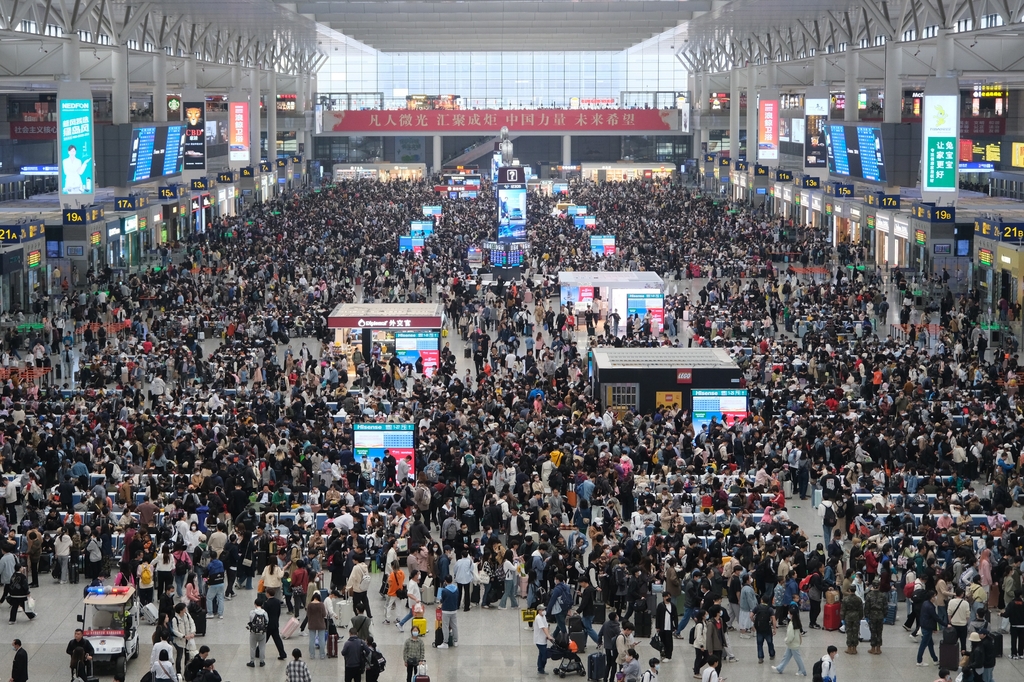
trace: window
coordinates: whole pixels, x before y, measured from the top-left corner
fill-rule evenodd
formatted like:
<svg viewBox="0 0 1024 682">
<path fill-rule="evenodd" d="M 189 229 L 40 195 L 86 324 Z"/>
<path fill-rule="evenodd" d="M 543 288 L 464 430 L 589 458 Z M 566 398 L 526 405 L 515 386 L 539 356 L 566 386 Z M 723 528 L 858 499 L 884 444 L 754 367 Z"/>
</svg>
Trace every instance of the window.
<svg viewBox="0 0 1024 682">
<path fill-rule="evenodd" d="M 937 36 L 938 30 L 938 25 L 931 25 L 924 28 L 921 33 L 921 38 L 924 39 L 931 38 Z"/>
<path fill-rule="evenodd" d="M 982 16 L 980 23 L 982 29 L 1002 26 L 1004 22 L 1002 16 L 998 14 L 987 14 Z"/>
<path fill-rule="evenodd" d="M 45 35 L 53 37 L 62 37 L 64 33 L 62 28 L 58 25 L 52 24 L 47 24 L 45 30 Z"/>
<path fill-rule="evenodd" d="M 614 408 L 623 408 L 635 410 L 639 407 L 639 384 L 609 384 L 604 386 L 608 406 Z"/>
</svg>

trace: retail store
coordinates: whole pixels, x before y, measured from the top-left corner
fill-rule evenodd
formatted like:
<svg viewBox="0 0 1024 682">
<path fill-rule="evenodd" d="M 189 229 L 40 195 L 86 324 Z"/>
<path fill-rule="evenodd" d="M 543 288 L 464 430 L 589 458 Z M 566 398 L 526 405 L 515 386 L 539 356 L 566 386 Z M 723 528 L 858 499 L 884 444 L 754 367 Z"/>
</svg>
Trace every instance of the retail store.
<svg viewBox="0 0 1024 682">
<path fill-rule="evenodd" d="M 625 182 L 633 180 L 656 180 L 671 179 L 676 172 L 674 165 L 621 163 L 582 163 L 581 168 L 581 175 L 583 179 L 599 182 Z M 718 159 L 719 165 L 724 162 L 723 175 L 727 182 L 728 178 L 729 161 L 727 157 L 723 156 Z"/>
<path fill-rule="evenodd" d="M 354 352 L 358 349 L 364 359 L 379 357 L 383 366 L 393 357 L 397 357 L 401 362 L 413 365 L 429 376 L 439 367 L 443 310 L 440 304 L 355 304 L 345 303 L 336 307 L 328 317 L 328 328 L 334 330 L 334 340 L 328 353 L 336 357 L 343 355 L 349 358 L 351 364 Z"/>
<path fill-rule="evenodd" d="M 427 176 L 427 168 L 425 163 L 405 163 L 401 164 L 387 163 L 366 163 L 362 164 L 334 164 L 333 169 L 334 182 L 341 182 L 347 180 L 363 179 L 376 180 L 384 182 L 393 180 L 412 181 L 421 181 Z"/>
<path fill-rule="evenodd" d="M 944 268 L 953 276 L 962 268 L 966 266 L 967 257 L 957 258 L 955 231 L 955 207 L 936 207 L 933 203 L 915 202 L 912 206 L 910 214 L 910 229 L 912 233 L 910 266 L 918 273 L 941 274 Z"/>
</svg>

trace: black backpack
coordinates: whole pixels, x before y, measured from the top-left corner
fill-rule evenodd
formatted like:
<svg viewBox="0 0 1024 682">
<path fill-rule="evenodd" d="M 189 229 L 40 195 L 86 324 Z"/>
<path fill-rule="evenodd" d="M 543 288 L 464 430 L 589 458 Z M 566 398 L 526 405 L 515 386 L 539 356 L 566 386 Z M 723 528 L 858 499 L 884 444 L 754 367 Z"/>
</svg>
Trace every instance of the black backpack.
<svg viewBox="0 0 1024 682">
<path fill-rule="evenodd" d="M 834 508 L 834 505 L 827 505 L 823 515 L 823 524 L 831 528 L 835 526 L 838 522 L 838 517 Z"/>
<path fill-rule="evenodd" d="M 812 668 L 812 682 L 823 682 L 822 672 L 823 674 L 823 664 L 822 660 L 817 660 L 814 664 Z"/>
<path fill-rule="evenodd" d="M 771 626 L 771 609 L 763 604 L 757 607 L 755 611 L 755 629 L 761 631 L 768 630 Z"/>
</svg>

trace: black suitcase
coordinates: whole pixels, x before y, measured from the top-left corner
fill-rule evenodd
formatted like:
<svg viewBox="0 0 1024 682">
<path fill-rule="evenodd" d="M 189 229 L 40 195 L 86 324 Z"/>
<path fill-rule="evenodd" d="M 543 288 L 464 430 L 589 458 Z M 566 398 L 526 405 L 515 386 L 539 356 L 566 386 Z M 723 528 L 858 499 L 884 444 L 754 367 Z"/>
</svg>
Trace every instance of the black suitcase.
<svg viewBox="0 0 1024 682">
<path fill-rule="evenodd" d="M 194 620 L 196 635 L 199 636 L 205 636 L 207 631 L 207 611 L 200 609 L 195 610 L 190 610 L 190 614 Z"/>
<path fill-rule="evenodd" d="M 69 580 L 71 584 L 79 584 L 79 567 L 77 561 L 73 560 L 69 562 Z"/>
<path fill-rule="evenodd" d="M 575 615 L 567 618 L 566 621 L 568 631 L 570 634 L 575 633 L 579 633 L 584 631 L 583 626 L 582 617 Z"/>
<path fill-rule="evenodd" d="M 480 533 L 479 519 L 477 518 L 475 509 L 470 508 L 463 511 L 462 520 L 467 524 L 469 533 L 472 534 Z"/>
<path fill-rule="evenodd" d="M 575 642 L 577 646 L 577 653 L 581 654 L 585 653 L 588 636 L 586 632 L 571 632 L 569 635 L 571 641 Z"/>
<path fill-rule="evenodd" d="M 472 348 L 468 346 L 464 349 L 464 358 L 467 359 L 471 359 L 472 357 Z"/>
<path fill-rule="evenodd" d="M 1003 637 L 1002 633 L 991 631 L 988 636 L 993 640 L 993 646 L 996 657 L 1003 657 Z"/>
<path fill-rule="evenodd" d="M 599 593 L 594 605 L 594 614 L 592 624 L 595 625 L 603 625 L 606 620 L 606 607 Z"/>
<path fill-rule="evenodd" d="M 605 675 L 606 657 L 603 652 L 598 652 L 592 654 L 587 657 L 587 677 L 590 682 L 603 682 Z"/>
<path fill-rule="evenodd" d="M 939 666 L 951 671 L 959 669 L 960 650 L 959 645 L 959 640 L 951 643 L 941 643 L 939 649 Z"/>
<path fill-rule="evenodd" d="M 635 626 L 635 633 L 637 638 L 650 638 L 652 635 L 652 618 L 649 611 L 638 611 L 633 614 L 633 618 Z"/>
<path fill-rule="evenodd" d="M 442 627 L 435 627 L 435 636 L 433 646 L 437 647 L 444 643 L 445 629 L 442 625 Z"/>
</svg>

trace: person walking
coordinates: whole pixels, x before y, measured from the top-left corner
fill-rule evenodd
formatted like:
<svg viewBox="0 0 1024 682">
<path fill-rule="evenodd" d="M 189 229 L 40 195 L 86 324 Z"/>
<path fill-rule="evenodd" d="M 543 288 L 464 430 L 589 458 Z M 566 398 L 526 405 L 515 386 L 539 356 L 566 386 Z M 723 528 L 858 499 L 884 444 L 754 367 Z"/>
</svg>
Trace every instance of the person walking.
<svg viewBox="0 0 1024 682">
<path fill-rule="evenodd" d="M 759 664 L 764 664 L 764 645 L 767 644 L 770 660 L 775 660 L 776 654 L 774 643 L 774 636 L 777 630 L 777 623 L 775 611 L 770 605 L 771 593 L 765 593 L 762 598 L 762 602 L 751 613 L 751 619 L 753 623 L 756 640 Z"/>
<path fill-rule="evenodd" d="M 869 626 L 871 635 L 869 653 L 876 655 L 881 654 L 884 619 L 889 605 L 889 597 L 879 589 L 879 583 L 872 582 L 865 597 L 864 613 Z"/>
<path fill-rule="evenodd" d="M 662 644 L 660 655 L 661 661 L 671 660 L 673 652 L 673 633 L 678 622 L 678 614 L 671 595 L 665 591 L 662 603 L 655 609 L 655 624 L 659 633 Z"/>
<path fill-rule="evenodd" d="M 863 601 L 857 596 L 855 587 L 851 585 L 848 589 L 846 597 L 843 600 L 841 606 L 841 616 L 846 626 L 847 654 L 856 655 L 859 642 L 859 630 L 860 622 L 863 617 L 864 609 Z"/>
<path fill-rule="evenodd" d="M 205 570 L 206 584 L 207 607 L 211 616 L 216 615 L 218 619 L 224 619 L 226 569 L 217 552 L 211 550 L 210 561 Z"/>
<path fill-rule="evenodd" d="M 785 638 L 786 650 L 778 666 L 772 666 L 772 671 L 782 675 L 785 667 L 791 659 L 795 659 L 798 667 L 797 676 L 806 676 L 807 674 L 800 652 L 803 632 L 799 607 L 792 603 L 789 608 L 789 619 Z"/>
<path fill-rule="evenodd" d="M 319 659 L 326 659 L 327 643 L 327 614 L 325 606 L 322 602 L 320 593 L 317 591 L 312 594 L 311 600 L 306 609 L 309 645 L 309 653 L 311 661 L 316 658 L 316 648 L 320 649 Z"/>
<path fill-rule="evenodd" d="M 938 658 L 935 652 L 933 640 L 933 635 L 938 625 L 938 614 L 934 603 L 935 593 L 932 589 L 925 592 L 925 598 L 921 605 L 918 617 L 918 624 L 921 637 L 917 654 L 917 666 L 923 667 L 929 665 L 923 661 L 923 655 L 926 647 L 934 663 L 938 665 Z"/>
<path fill-rule="evenodd" d="M 615 661 L 617 654 L 615 647 L 615 643 L 616 639 L 620 633 L 620 626 L 617 611 L 608 612 L 606 621 L 602 626 L 598 636 L 598 646 L 603 648 L 605 652 L 605 678 L 596 682 L 609 682 L 609 680 L 614 679 L 614 671 L 616 670 Z"/>
<path fill-rule="evenodd" d="M 363 611 L 368 617 L 372 618 L 372 614 L 367 595 L 372 580 L 369 568 L 369 558 L 360 561 L 354 562 L 346 587 L 352 599 L 353 610 L 357 607 L 361 607 Z"/>
<path fill-rule="evenodd" d="M 598 643 L 598 634 L 593 628 L 593 622 L 596 611 L 596 602 L 597 592 L 596 588 L 591 585 L 589 577 L 585 574 L 578 579 L 580 599 L 578 610 L 582 622 L 583 629 L 594 642 Z M 669 639 L 671 639 L 671 633 L 669 633 Z"/>
<path fill-rule="evenodd" d="M 15 652 L 12 663 L 12 669 L 10 682 L 27 682 L 29 677 L 28 670 L 28 657 L 27 653 L 22 647 L 22 643 L 20 639 L 13 639 L 12 646 Z"/>
<path fill-rule="evenodd" d="M 285 672 L 286 682 L 313 682 L 307 665 L 302 659 L 302 651 L 298 648 L 292 650 L 292 660 L 287 664 Z"/>
<path fill-rule="evenodd" d="M 342 648 L 341 656 L 344 661 L 344 682 L 361 682 L 364 661 L 369 660 L 371 653 L 370 649 L 363 640 L 359 638 L 356 629 L 352 627 L 349 631 L 349 637 Z"/>
<path fill-rule="evenodd" d="M 837 678 L 837 666 L 835 660 L 839 649 L 833 645 L 827 646 L 827 652 L 820 660 L 821 664 L 821 676 L 822 682 L 836 682 Z"/>
<path fill-rule="evenodd" d="M 954 589 L 954 597 L 947 603 L 947 619 L 949 624 L 955 628 L 960 642 L 960 651 L 967 650 L 968 633 L 968 625 L 971 619 L 971 604 L 965 597 L 964 589 L 957 585 Z"/>
<path fill-rule="evenodd" d="M 412 682 L 413 678 L 417 673 L 419 664 L 425 660 L 425 647 L 422 639 L 419 634 L 418 628 L 411 628 L 410 637 L 403 645 L 403 660 L 406 666 L 406 682 Z"/>
<path fill-rule="evenodd" d="M 706 614 L 703 610 L 699 609 L 693 613 L 694 624 L 691 633 L 691 638 L 695 656 L 693 667 L 693 678 L 700 679 L 701 669 L 707 661 L 708 653 L 706 649 L 706 642 L 707 636 L 705 618 Z"/>
<path fill-rule="evenodd" d="M 250 660 L 246 665 L 250 667 L 255 667 L 256 652 L 259 651 L 259 667 L 265 667 L 265 652 L 267 640 L 267 632 L 269 625 L 269 617 L 258 599 L 254 603 L 254 609 L 250 611 L 247 627 L 249 635 Z"/>
<path fill-rule="evenodd" d="M 287 658 L 280 633 L 280 622 L 282 607 L 282 602 L 276 597 L 277 593 L 275 589 L 267 589 L 266 594 L 266 599 L 263 606 L 268 618 L 268 623 L 266 633 L 268 642 L 272 640 L 275 644 L 278 652 L 278 660 L 285 660 Z"/>
<path fill-rule="evenodd" d="M 1001 616 L 1009 620 L 1011 660 L 1024 660 L 1024 592 L 1018 590 L 1007 604 Z"/>
<path fill-rule="evenodd" d="M 405 587 L 405 574 L 400 568 L 399 560 L 394 560 L 391 565 L 391 571 L 387 580 L 387 602 L 384 617 L 384 624 L 391 624 L 392 613 L 395 613 L 395 621 L 398 621 L 397 613 L 400 603 L 404 601 L 407 597 L 407 591 Z"/>
<path fill-rule="evenodd" d="M 546 607 L 543 603 L 539 603 L 536 608 L 536 615 L 533 624 L 533 629 L 534 643 L 538 649 L 537 668 L 537 672 L 541 675 L 547 675 L 545 668 L 548 656 L 547 650 L 548 644 L 552 640 L 546 615 Z"/>
<path fill-rule="evenodd" d="M 448 649 L 448 639 L 452 641 L 453 646 L 458 646 L 458 624 L 457 617 L 459 605 L 459 591 L 450 573 L 446 578 L 446 585 L 439 592 L 437 598 L 441 605 L 442 615 L 442 629 L 445 635 L 445 640 L 436 648 L 441 649 Z"/>
</svg>

